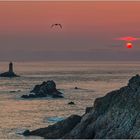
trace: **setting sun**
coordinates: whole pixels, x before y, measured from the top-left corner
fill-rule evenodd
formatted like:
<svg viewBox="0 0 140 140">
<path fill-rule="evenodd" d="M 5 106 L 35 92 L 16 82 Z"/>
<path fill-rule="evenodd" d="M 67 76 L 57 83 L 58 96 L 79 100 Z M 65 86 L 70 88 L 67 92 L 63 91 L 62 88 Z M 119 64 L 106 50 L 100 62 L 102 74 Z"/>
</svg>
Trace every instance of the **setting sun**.
<svg viewBox="0 0 140 140">
<path fill-rule="evenodd" d="M 132 48 L 132 43 L 127 43 L 127 47 L 128 49 Z"/>
</svg>

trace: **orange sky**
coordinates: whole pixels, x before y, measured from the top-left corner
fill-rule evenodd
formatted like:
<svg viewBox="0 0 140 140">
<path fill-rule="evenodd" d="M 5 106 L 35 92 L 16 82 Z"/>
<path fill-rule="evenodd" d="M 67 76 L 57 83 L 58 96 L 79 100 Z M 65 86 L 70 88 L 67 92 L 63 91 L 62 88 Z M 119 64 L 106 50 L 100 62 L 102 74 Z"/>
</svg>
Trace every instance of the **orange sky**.
<svg viewBox="0 0 140 140">
<path fill-rule="evenodd" d="M 63 23 L 64 26 L 66 31 L 93 31 L 98 28 L 100 28 L 104 29 L 108 28 L 108 30 L 116 30 L 120 29 L 127 30 L 129 33 L 129 30 L 136 30 L 140 23 L 140 2 L 49 2 L 43 1 L 45 2 L 41 2 L 37 1 L 39 2 L 0 2 L 0 30 L 2 31 L 6 31 L 10 32 L 11 31 L 15 32 L 17 31 L 21 32 L 26 31 L 28 32 L 33 31 L 45 32 L 49 30 L 49 25 L 54 22 L 59 22 Z"/>
<path fill-rule="evenodd" d="M 54 55 L 57 56 L 56 59 L 60 58 L 57 54 L 61 55 L 60 60 L 68 56 L 68 55 L 64 55 L 68 53 L 70 57 L 73 53 L 79 58 L 73 57 L 79 60 L 88 59 L 89 53 L 91 54 L 90 59 L 98 59 L 98 55 L 101 58 L 108 57 L 108 53 L 112 55 L 108 59 L 118 52 L 123 54 L 126 53 L 129 55 L 129 52 L 122 46 L 125 45 L 121 42 L 112 39 L 123 36 L 129 36 L 140 37 L 140 2 L 97 2 L 93 1 L 89 2 L 49 2 L 45 1 L 39 2 L 26 2 L 28 1 L 20 2 L 5 2 L 0 2 L 0 46 L 5 55 L 2 55 L 2 59 L 24 59 L 22 55 L 15 55 L 15 53 L 24 53 L 33 59 L 48 59 L 44 54 L 41 58 L 41 53 L 45 51 L 46 53 L 51 52 L 54 59 Z M 64 26 L 62 30 L 58 29 L 51 29 L 50 26 L 54 23 L 60 23 Z M 134 57 L 139 50 L 139 47 L 135 47 L 133 51 Z M 36 57 L 36 53 L 40 52 L 40 57 Z M 138 46 L 140 42 L 136 42 L 135 46 Z M 82 59 L 83 54 L 87 56 Z M 8 58 L 3 58 L 3 57 L 8 55 Z M 48 58 L 51 59 L 51 54 Z M 127 57 L 123 59 L 127 59 L 128 55 Z"/>
</svg>

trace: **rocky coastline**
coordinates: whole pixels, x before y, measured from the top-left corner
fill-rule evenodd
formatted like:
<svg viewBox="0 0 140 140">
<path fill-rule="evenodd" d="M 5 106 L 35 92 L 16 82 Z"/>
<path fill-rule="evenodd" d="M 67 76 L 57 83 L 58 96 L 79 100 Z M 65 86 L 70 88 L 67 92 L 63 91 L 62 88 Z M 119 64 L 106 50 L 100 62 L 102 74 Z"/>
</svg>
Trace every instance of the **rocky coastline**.
<svg viewBox="0 0 140 140">
<path fill-rule="evenodd" d="M 117 90 L 112 91 L 108 93 L 103 97 L 97 98 L 94 103 L 94 106 L 92 107 L 87 108 L 85 112 L 82 116 L 74 115 L 71 116 L 66 119 L 54 124 L 49 126 L 45 128 L 40 128 L 36 130 L 31 131 L 27 130 L 23 133 L 24 136 L 28 136 L 32 135 L 36 136 L 40 136 L 46 139 L 139 139 L 140 137 L 140 76 L 136 75 L 130 79 L 127 85 L 127 86 L 121 88 Z"/>
</svg>

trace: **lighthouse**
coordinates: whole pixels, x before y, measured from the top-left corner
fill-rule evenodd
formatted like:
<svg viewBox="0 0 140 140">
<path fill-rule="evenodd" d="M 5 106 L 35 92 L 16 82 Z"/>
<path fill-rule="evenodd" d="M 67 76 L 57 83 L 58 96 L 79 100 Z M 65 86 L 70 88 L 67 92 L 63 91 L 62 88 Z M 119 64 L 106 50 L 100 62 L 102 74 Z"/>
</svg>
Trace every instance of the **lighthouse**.
<svg viewBox="0 0 140 140">
<path fill-rule="evenodd" d="M 13 63 L 11 61 L 9 64 L 9 70 L 6 72 L 0 74 L 0 77 L 9 77 L 10 78 L 15 77 L 19 77 L 19 75 L 16 75 L 13 70 Z"/>
<path fill-rule="evenodd" d="M 12 73 L 13 73 L 13 63 L 11 61 L 9 64 L 9 72 Z"/>
</svg>

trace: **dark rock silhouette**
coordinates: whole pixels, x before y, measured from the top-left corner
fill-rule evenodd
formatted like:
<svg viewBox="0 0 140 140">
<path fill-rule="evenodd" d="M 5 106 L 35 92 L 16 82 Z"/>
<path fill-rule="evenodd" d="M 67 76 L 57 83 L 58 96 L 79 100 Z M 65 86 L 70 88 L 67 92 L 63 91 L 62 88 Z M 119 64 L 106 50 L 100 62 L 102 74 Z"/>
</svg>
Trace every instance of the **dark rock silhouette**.
<svg viewBox="0 0 140 140">
<path fill-rule="evenodd" d="M 38 129 L 30 132 L 31 131 L 27 130 L 22 134 L 25 136 L 33 135 L 37 136 L 41 136 L 47 139 L 57 139 L 63 136 L 73 129 L 80 121 L 81 119 L 81 117 L 77 115 L 73 115 L 69 117 L 65 120 L 58 122 L 54 125 L 50 125 L 49 127 L 43 128 Z"/>
<path fill-rule="evenodd" d="M 77 87 L 73 88 L 76 89 L 80 89 Z"/>
<path fill-rule="evenodd" d="M 20 96 L 23 98 L 37 98 L 50 96 L 54 98 L 63 98 L 62 93 L 60 92 L 56 89 L 56 85 L 54 81 L 50 80 L 51 81 L 44 82 L 40 85 L 36 85 L 31 92 L 31 93 L 35 93 L 34 94 L 24 95 Z"/>
<path fill-rule="evenodd" d="M 98 98 L 95 100 L 93 108 L 89 109 L 88 110 L 76 124 L 71 127 L 71 125 L 73 121 L 73 119 L 69 126 L 64 125 L 68 123 L 68 119 L 64 120 L 60 123 L 57 123 L 53 125 L 46 128 L 38 129 L 30 132 L 30 135 L 34 135 L 41 136 L 47 139 L 47 138 L 68 139 L 140 139 L 140 76 L 136 75 L 130 79 L 128 85 L 117 90 L 110 92 L 106 95 L 104 97 Z M 61 129 L 65 127 L 66 128 L 62 131 L 63 130 Z M 69 127 L 70 127 L 72 128 L 70 130 Z M 67 130 L 66 132 L 64 131 Z"/>
<path fill-rule="evenodd" d="M 67 104 L 69 105 L 74 105 L 76 104 L 72 101 Z"/>
<path fill-rule="evenodd" d="M 6 72 L 0 74 L 0 77 L 11 77 L 9 78 L 16 77 L 20 77 L 14 73 L 13 68 L 13 63 L 11 61 L 9 64 L 9 70 Z"/>
</svg>

